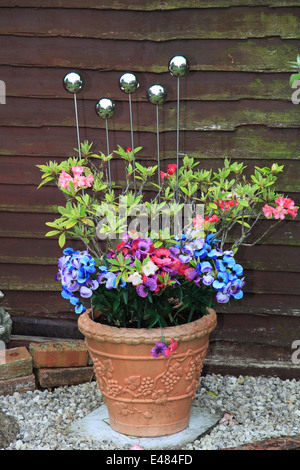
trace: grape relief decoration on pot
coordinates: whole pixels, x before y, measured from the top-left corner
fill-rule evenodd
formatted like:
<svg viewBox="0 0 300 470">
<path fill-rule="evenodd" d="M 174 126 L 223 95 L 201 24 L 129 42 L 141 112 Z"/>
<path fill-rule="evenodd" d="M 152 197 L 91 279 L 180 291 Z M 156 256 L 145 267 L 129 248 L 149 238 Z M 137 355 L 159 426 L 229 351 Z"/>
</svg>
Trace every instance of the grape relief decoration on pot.
<svg viewBox="0 0 300 470">
<path fill-rule="evenodd" d="M 189 349 L 187 352 L 179 354 L 174 353 L 168 357 L 164 358 L 165 364 L 164 371 L 153 377 L 149 373 L 145 376 L 139 375 L 131 375 L 124 378 L 123 383 L 119 383 L 114 377 L 115 368 L 114 370 L 112 359 L 97 357 L 99 353 L 93 355 L 93 365 L 95 374 L 101 391 L 105 397 L 112 399 L 118 400 L 117 408 L 119 413 L 125 416 L 135 412 L 142 413 L 145 418 L 151 419 L 152 415 L 149 411 L 145 412 L 135 408 L 134 403 L 142 401 L 145 403 L 153 403 L 164 406 L 167 402 L 176 398 L 194 398 L 198 385 L 208 344 L 206 344 L 196 351 Z M 184 381 L 185 386 L 181 388 L 182 392 L 179 392 L 175 387 Z"/>
</svg>

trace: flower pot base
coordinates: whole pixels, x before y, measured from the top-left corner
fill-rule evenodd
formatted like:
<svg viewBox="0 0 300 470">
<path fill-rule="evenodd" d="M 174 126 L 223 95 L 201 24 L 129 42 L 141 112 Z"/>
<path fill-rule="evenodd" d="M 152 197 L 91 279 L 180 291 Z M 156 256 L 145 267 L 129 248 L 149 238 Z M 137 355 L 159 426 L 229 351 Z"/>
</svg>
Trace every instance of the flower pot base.
<svg viewBox="0 0 300 470">
<path fill-rule="evenodd" d="M 77 435 L 100 443 L 105 440 L 113 445 L 118 449 L 125 447 L 130 447 L 136 443 L 146 450 L 153 450 L 157 449 L 161 450 L 168 449 L 182 449 L 182 446 L 192 443 L 206 434 L 217 424 L 225 412 L 212 414 L 206 409 L 196 406 L 192 406 L 190 416 L 189 425 L 183 430 L 174 434 L 158 437 L 136 437 L 120 433 L 114 430 L 110 425 L 110 421 L 107 406 L 103 404 L 83 418 L 71 424 L 67 431 L 75 436 Z"/>
<path fill-rule="evenodd" d="M 159 414 L 159 410 L 155 410 L 158 416 L 153 417 L 153 413 L 149 424 L 145 425 L 146 424 L 126 423 L 126 416 L 124 421 L 120 421 L 119 415 L 114 420 L 113 415 L 112 407 L 110 405 L 110 411 L 109 416 L 110 424 L 111 428 L 118 432 L 128 436 L 143 437 L 156 437 L 169 435 L 177 433 L 183 431 L 189 424 L 190 403 L 185 411 L 188 415 L 177 422 L 175 418 L 173 421 L 169 416 L 165 417 L 167 422 L 162 424 L 160 418 Z M 175 415 L 177 410 L 173 409 L 173 413 L 169 413 Z M 156 424 L 150 424 L 153 420 Z"/>
</svg>

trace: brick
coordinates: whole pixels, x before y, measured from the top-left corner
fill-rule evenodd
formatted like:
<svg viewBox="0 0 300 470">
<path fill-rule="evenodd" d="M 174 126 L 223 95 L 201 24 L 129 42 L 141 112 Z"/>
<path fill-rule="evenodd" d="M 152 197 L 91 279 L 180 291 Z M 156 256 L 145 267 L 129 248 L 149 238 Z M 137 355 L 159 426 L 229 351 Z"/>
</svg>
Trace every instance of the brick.
<svg viewBox="0 0 300 470">
<path fill-rule="evenodd" d="M 225 450 L 300 450 L 300 434 L 295 436 L 277 437 L 272 437 L 261 441 L 257 441 L 247 444 L 233 448 L 228 448 Z"/>
<path fill-rule="evenodd" d="M 33 360 L 33 368 L 55 368 L 78 367 L 83 367 L 88 365 L 88 360 L 89 356 L 84 340 L 77 340 L 79 341 L 59 342 L 54 342 L 32 343 L 29 346 L 29 351 Z"/>
<path fill-rule="evenodd" d="M 41 388 L 54 388 L 59 386 L 72 385 L 76 385 L 87 382 L 91 381 L 94 374 L 93 367 L 88 367 L 60 368 L 43 368 L 35 370 L 36 378 Z"/>
<path fill-rule="evenodd" d="M 36 383 L 34 374 L 30 374 L 29 376 L 21 377 L 14 378 L 6 380 L 0 380 L 0 395 L 11 395 L 16 392 L 23 393 L 27 392 L 28 391 L 34 391 L 36 388 Z"/>
<path fill-rule="evenodd" d="M 0 380 L 7 380 L 12 378 L 28 376 L 28 375 L 32 374 L 33 369 L 32 362 L 32 358 L 28 350 L 24 347 L 17 347 L 19 348 L 8 349 L 0 351 Z"/>
</svg>

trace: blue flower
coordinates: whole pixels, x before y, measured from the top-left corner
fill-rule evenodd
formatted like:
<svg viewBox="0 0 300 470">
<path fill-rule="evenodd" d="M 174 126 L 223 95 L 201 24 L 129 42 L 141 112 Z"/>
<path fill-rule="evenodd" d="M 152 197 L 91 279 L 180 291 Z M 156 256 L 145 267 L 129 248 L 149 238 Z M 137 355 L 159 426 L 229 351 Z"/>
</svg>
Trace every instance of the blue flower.
<svg viewBox="0 0 300 470">
<path fill-rule="evenodd" d="M 86 309 L 79 299 L 70 292 L 63 286 L 63 289 L 61 293 L 62 297 L 70 301 L 71 304 L 75 306 L 75 313 L 80 314 L 86 311 Z"/>
<path fill-rule="evenodd" d="M 211 259 L 215 259 L 219 257 L 217 256 L 220 256 L 219 252 L 215 249 L 214 248 L 212 249 L 209 251 L 208 250 L 207 256 Z"/>
<path fill-rule="evenodd" d="M 56 276 L 56 279 L 61 281 L 62 286 L 62 290 L 61 294 L 63 298 L 69 300 L 72 305 L 74 305 L 76 313 L 81 313 L 86 310 L 79 298 L 74 295 L 74 291 L 79 291 L 79 295 L 84 298 L 92 297 L 93 290 L 97 289 L 98 285 L 99 285 L 97 281 L 90 279 L 90 275 L 96 271 L 96 262 L 88 253 L 88 251 L 75 251 L 71 248 L 67 248 L 63 250 L 64 256 L 58 259 L 58 272 Z"/>
<path fill-rule="evenodd" d="M 232 269 L 238 277 L 239 276 L 243 275 L 243 267 L 239 264 L 235 264 L 235 265 Z"/>
<path fill-rule="evenodd" d="M 205 261 L 201 262 L 199 262 L 196 267 L 198 274 L 201 274 L 211 272 L 213 268 L 212 267 L 210 263 L 211 262 Z"/>
<path fill-rule="evenodd" d="M 224 287 L 225 288 L 229 281 L 229 276 L 227 272 L 225 271 L 223 272 L 219 272 L 217 276 L 217 278 L 213 283 L 213 287 L 218 291 L 223 291 Z"/>
<path fill-rule="evenodd" d="M 95 261 L 91 256 L 87 255 L 86 255 L 81 258 L 81 262 L 83 265 L 86 272 L 90 273 L 94 273 L 96 272 Z"/>
</svg>

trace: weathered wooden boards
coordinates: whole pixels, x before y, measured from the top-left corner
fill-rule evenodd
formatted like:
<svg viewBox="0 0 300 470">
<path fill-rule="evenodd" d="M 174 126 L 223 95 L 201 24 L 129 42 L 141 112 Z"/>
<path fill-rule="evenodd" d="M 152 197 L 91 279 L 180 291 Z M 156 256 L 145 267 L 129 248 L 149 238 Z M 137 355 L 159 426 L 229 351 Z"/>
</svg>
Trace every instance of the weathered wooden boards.
<svg viewBox="0 0 300 470">
<path fill-rule="evenodd" d="M 180 52 L 189 58 L 192 70 L 181 83 L 181 151 L 199 160 L 201 167 L 216 169 L 225 157 L 244 161 L 251 169 L 256 165 L 285 164 L 286 174 L 279 180 L 278 188 L 300 203 L 299 154 L 299 107 L 291 102 L 292 90 L 288 82 L 292 71 L 289 62 L 295 60 L 300 51 L 300 1 L 292 0 L 179 0 L 168 2 L 155 0 L 131 1 L 70 0 L 62 5 L 61 0 L 11 0 L 0 4 L 0 79 L 6 83 L 6 106 L 0 105 L 0 287 L 5 293 L 4 304 L 13 316 L 15 334 L 66 337 L 76 337 L 76 316 L 59 294 L 59 285 L 55 282 L 56 258 L 62 254 L 55 239 L 44 239 L 45 222 L 54 219 L 57 205 L 64 201 L 52 186 L 36 191 L 40 175 L 36 165 L 73 155 L 76 142 L 73 99 L 62 87 L 63 76 L 72 69 L 79 71 L 84 76 L 85 87 L 77 97 L 81 138 L 94 142 L 94 151 L 105 148 L 105 123 L 98 119 L 94 110 L 95 102 L 104 94 L 116 100 L 117 112 L 110 124 L 110 148 L 128 147 L 130 140 L 127 99 L 118 86 L 119 75 L 128 70 L 137 73 L 141 86 L 133 96 L 135 144 L 144 147 L 138 158 L 150 165 L 155 163 L 156 154 L 155 115 L 146 98 L 146 90 L 157 81 L 167 88 L 169 98 L 160 113 L 162 166 L 174 161 L 176 146 L 176 82 L 167 69 L 169 59 Z M 292 340 L 299 339 L 299 220 L 292 220 L 280 226 L 254 250 L 241 249 L 239 257 L 246 270 L 247 281 L 245 299 L 233 305 L 225 315 L 223 306 L 219 308 L 219 326 L 213 337 L 213 349 L 217 359 L 226 350 L 246 361 L 252 351 L 252 346 L 259 343 L 260 349 L 249 362 L 249 371 L 262 355 L 271 360 L 288 362 Z M 122 162 L 116 157 L 112 163 L 112 178 L 119 180 L 122 173 Z M 261 234 L 269 222 L 263 220 L 256 233 Z"/>
</svg>

